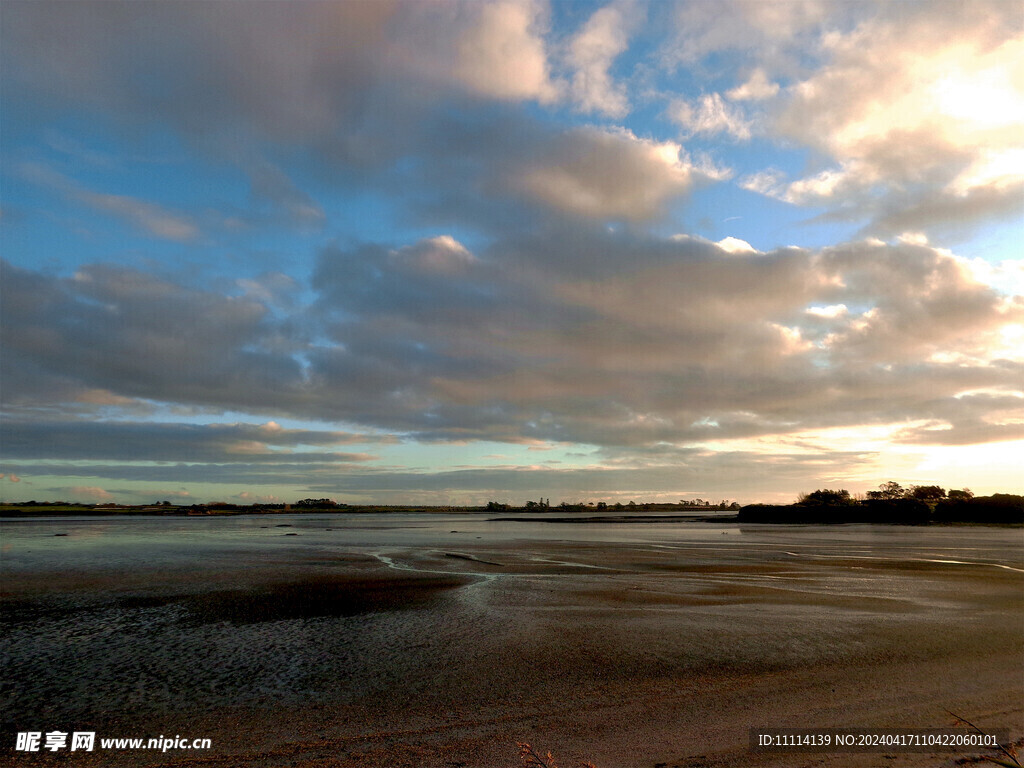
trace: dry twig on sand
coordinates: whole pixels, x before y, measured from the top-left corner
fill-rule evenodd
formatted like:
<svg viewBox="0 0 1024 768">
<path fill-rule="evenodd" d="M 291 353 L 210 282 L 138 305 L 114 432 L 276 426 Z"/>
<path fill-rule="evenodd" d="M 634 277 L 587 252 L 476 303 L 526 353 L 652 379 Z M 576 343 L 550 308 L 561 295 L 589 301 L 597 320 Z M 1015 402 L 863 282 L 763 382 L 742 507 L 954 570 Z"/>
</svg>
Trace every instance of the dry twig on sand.
<svg viewBox="0 0 1024 768">
<path fill-rule="evenodd" d="M 516 744 L 519 748 L 519 756 L 522 762 L 523 768 L 558 768 L 557 764 L 551 752 L 547 752 L 546 756 L 542 756 L 535 751 L 529 743 L 520 742 Z M 582 764 L 582 768 L 596 768 L 593 763 L 587 762 Z"/>
<path fill-rule="evenodd" d="M 1010 761 L 1004 760 L 1001 758 L 985 756 L 981 759 L 987 760 L 1008 768 L 1023 768 L 1016 755 L 1012 744 L 1008 749 L 997 743 L 996 746 L 998 750 L 1008 757 Z M 985 732 L 977 726 L 964 718 L 948 710 L 944 710 L 960 723 L 967 725 L 979 734 L 985 735 Z"/>
</svg>

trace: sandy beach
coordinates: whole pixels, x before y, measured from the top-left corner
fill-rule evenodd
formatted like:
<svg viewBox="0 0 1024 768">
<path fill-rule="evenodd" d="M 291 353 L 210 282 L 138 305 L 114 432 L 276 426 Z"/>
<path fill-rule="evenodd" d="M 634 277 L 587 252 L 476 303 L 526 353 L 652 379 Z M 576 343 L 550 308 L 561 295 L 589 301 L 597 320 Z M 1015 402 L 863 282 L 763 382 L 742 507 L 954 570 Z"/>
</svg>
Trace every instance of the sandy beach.
<svg viewBox="0 0 1024 768">
<path fill-rule="evenodd" d="M 353 766 L 494 767 L 518 765 L 517 741 L 553 753 L 563 768 L 589 760 L 600 768 L 759 766 L 952 766 L 982 750 L 948 750 L 931 753 L 751 753 L 748 740 L 751 727 L 966 729 L 956 726 L 947 709 L 987 728 L 1009 729 L 1012 740 L 1024 737 L 1024 546 L 1019 528 L 911 529 L 872 527 L 705 526 L 704 532 L 674 536 L 666 524 L 628 532 L 620 543 L 533 525 L 529 536 L 489 535 L 486 520 L 448 531 L 449 520 L 421 529 L 424 545 L 400 545 L 399 528 L 374 532 L 362 521 L 343 529 L 329 519 L 297 523 L 291 539 L 280 529 L 251 526 L 260 546 L 222 551 L 208 543 L 193 558 L 164 555 L 127 567 L 115 549 L 58 568 L 25 552 L 6 562 L 3 585 L 3 765 Z M 210 737 L 210 751 L 13 752 L 15 731 L 95 731 L 98 737 Z M 27 537 L 18 546 L 72 547 L 74 536 L 55 542 Z"/>
</svg>

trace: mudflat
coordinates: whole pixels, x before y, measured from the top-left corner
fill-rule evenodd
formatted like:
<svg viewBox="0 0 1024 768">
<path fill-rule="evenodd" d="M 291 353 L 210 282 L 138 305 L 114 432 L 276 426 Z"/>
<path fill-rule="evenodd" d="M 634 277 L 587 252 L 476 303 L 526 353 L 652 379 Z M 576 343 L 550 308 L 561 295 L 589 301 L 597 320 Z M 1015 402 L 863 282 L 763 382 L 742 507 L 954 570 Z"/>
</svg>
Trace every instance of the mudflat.
<svg viewBox="0 0 1024 768">
<path fill-rule="evenodd" d="M 355 766 L 494 767 L 518 765 L 517 741 L 554 754 L 562 768 L 590 761 L 600 768 L 756 766 L 953 766 L 984 751 L 950 748 L 929 753 L 756 753 L 748 750 L 751 727 L 959 729 L 947 709 L 985 728 L 1009 729 L 1012 741 L 1024 736 L 1024 546 L 1020 528 L 901 529 L 878 526 L 683 526 L 673 521 L 601 532 L 589 525 L 489 528 L 485 520 L 409 523 L 372 532 L 365 520 L 345 528 L 331 519 L 296 524 L 297 537 L 248 529 L 159 547 L 127 557 L 116 532 L 76 560 L 74 535 L 56 541 L 13 534 L 3 580 L 3 765 Z M 123 750 L 14 752 L 16 731 L 96 731 L 97 737 L 210 738 L 210 750 Z"/>
</svg>

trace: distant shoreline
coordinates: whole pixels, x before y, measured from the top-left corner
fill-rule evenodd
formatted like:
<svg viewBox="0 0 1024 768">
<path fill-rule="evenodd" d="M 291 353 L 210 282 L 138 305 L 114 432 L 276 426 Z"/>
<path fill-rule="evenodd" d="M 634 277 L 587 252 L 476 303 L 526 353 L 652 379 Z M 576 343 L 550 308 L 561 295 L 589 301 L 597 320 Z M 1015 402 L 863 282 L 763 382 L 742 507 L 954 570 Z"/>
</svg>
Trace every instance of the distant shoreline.
<svg viewBox="0 0 1024 768">
<path fill-rule="evenodd" d="M 594 513 L 620 513 L 624 517 L 641 517 L 640 513 L 658 512 L 702 514 L 718 511 L 722 513 L 737 512 L 739 508 L 724 508 L 720 506 L 687 506 L 657 503 L 637 504 L 633 507 L 626 506 L 597 508 L 587 505 L 571 505 L 567 507 L 515 507 L 403 505 L 339 505 L 329 506 L 255 505 L 249 506 L 229 505 L 159 506 L 155 505 L 137 506 L 101 506 L 70 504 L 48 504 L 4 503 L 0 506 L 0 517 L 99 516 L 187 516 L 208 517 L 215 516 L 303 514 L 463 514 L 493 512 L 504 512 L 527 516 L 561 512 L 568 516 L 585 515 L 599 519 Z"/>
<path fill-rule="evenodd" d="M 293 503 L 241 505 L 221 502 L 177 506 L 166 500 L 149 505 L 85 504 L 66 502 L 38 502 L 0 503 L 0 518 L 74 517 L 131 517 L 140 516 L 203 517 L 253 515 L 293 515 L 434 514 L 449 515 L 495 513 L 490 522 L 538 522 L 573 524 L 608 524 L 694 522 L 748 524 L 791 524 L 816 525 L 855 524 L 924 525 L 966 523 L 1003 524 L 1024 524 L 1024 495 L 1001 493 L 976 497 L 968 491 L 946 492 L 937 486 L 916 487 L 909 493 L 893 482 L 881 487 L 891 494 L 869 493 L 867 499 L 853 499 L 847 491 L 820 490 L 804 495 L 794 504 L 754 504 L 693 502 L 683 499 L 679 503 L 635 502 L 610 504 L 606 502 L 564 503 L 554 507 L 543 500 L 518 506 L 492 501 L 484 506 L 343 504 L 328 498 L 303 500 Z"/>
<path fill-rule="evenodd" d="M 826 517 L 817 520 L 806 517 L 792 518 L 745 519 L 741 514 L 618 514 L 600 515 L 588 514 L 549 516 L 545 512 L 487 518 L 487 522 L 508 522 L 589 525 L 692 523 L 723 524 L 747 526 L 774 525 L 809 525 L 825 527 L 829 526 L 863 524 L 913 526 L 948 526 L 981 525 L 1019 528 L 1024 527 L 1024 520 L 1009 520 L 959 519 L 918 521 L 847 519 Z M 234 517 L 248 515 L 359 515 L 382 514 L 481 514 L 490 511 L 484 508 L 419 507 L 354 507 L 304 510 L 248 509 L 203 513 L 146 511 L 134 509 L 73 509 L 51 510 L 17 507 L 12 509 L 0 504 L 0 521 L 10 522 L 55 518 L 93 517 L 98 518 L 134 518 L 153 517 L 210 519 L 216 517 Z"/>
</svg>

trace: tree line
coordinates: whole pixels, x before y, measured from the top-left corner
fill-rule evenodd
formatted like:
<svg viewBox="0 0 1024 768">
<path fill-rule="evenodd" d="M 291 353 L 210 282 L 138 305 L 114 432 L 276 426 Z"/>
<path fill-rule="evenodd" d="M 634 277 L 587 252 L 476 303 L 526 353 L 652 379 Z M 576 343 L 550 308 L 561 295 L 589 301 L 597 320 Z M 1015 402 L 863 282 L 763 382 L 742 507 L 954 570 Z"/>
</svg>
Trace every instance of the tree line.
<svg viewBox="0 0 1024 768">
<path fill-rule="evenodd" d="M 937 485 L 912 485 L 907 488 L 892 480 L 880 485 L 876 491 L 869 491 L 861 498 L 854 497 L 845 489 L 821 489 L 799 496 L 796 504 L 786 505 L 753 504 L 742 507 L 737 515 L 740 522 L 791 523 L 830 523 L 853 522 L 913 524 L 960 522 L 997 523 L 1024 523 L 1024 495 L 998 493 L 987 496 L 976 496 L 968 489 L 952 489 L 948 491 Z"/>
</svg>

